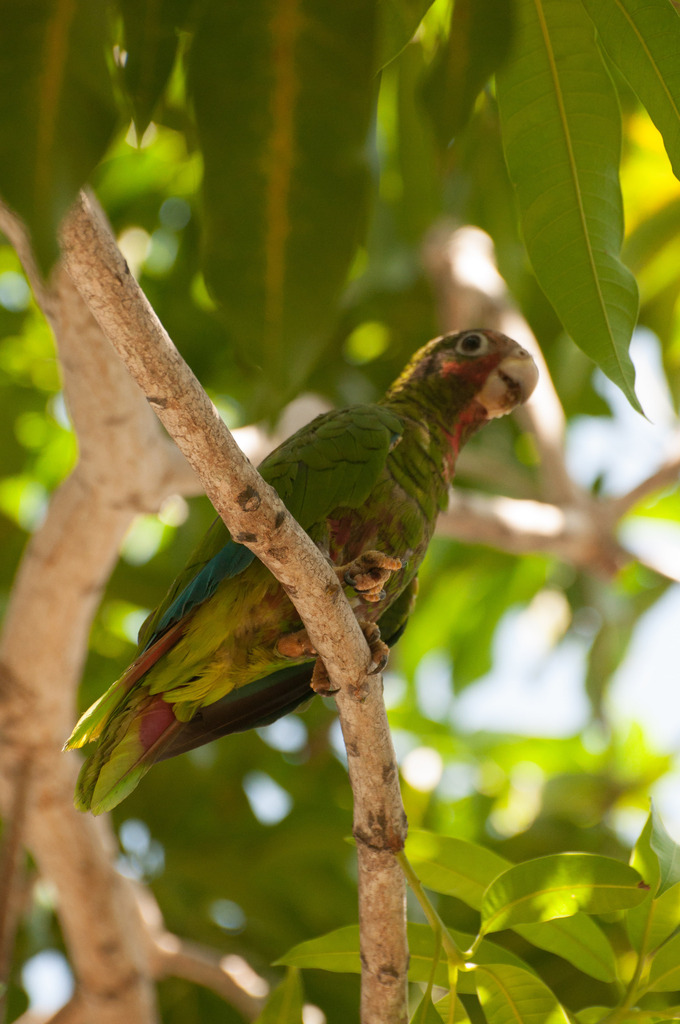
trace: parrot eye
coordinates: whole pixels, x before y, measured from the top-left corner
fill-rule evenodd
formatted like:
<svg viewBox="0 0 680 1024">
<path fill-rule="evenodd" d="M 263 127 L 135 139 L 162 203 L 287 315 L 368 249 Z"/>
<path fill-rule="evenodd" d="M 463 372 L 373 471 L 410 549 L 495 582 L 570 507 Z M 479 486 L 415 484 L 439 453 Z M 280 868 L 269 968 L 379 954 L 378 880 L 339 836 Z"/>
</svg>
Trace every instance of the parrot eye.
<svg viewBox="0 0 680 1024">
<path fill-rule="evenodd" d="M 470 355 L 477 355 L 484 354 L 489 346 L 488 338 L 481 334 L 474 332 L 463 336 L 458 343 L 457 349 L 461 354 Z"/>
</svg>

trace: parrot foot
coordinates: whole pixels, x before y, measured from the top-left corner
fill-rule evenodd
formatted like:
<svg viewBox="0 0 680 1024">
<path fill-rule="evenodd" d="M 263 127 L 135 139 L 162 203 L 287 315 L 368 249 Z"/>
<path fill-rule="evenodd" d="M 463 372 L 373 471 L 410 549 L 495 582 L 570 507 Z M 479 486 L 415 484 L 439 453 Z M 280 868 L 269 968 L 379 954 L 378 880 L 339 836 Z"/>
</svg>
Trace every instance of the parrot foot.
<svg viewBox="0 0 680 1024">
<path fill-rule="evenodd" d="M 276 644 L 276 651 L 283 657 L 292 659 L 309 658 L 317 656 L 317 652 L 312 643 L 305 628 L 295 632 L 284 635 L 279 638 Z"/>
<path fill-rule="evenodd" d="M 276 644 L 277 653 L 285 658 L 296 659 L 316 657 L 310 685 L 313 691 L 322 696 L 330 696 L 337 692 L 339 688 L 333 685 L 323 662 L 313 645 L 305 628 L 288 634 L 279 638 Z M 371 657 L 371 666 L 368 672 L 369 675 L 377 674 L 384 669 L 388 661 L 389 649 L 380 636 L 378 624 L 364 620 L 359 620 L 360 627 L 368 644 Z"/>
<path fill-rule="evenodd" d="M 338 691 L 338 687 L 333 686 L 325 666 L 313 645 L 305 628 L 280 637 L 276 644 L 276 650 L 283 657 L 295 659 L 316 657 L 310 685 L 313 691 L 322 696 L 330 696 Z"/>
<path fill-rule="evenodd" d="M 389 646 L 381 639 L 379 627 L 376 623 L 368 621 L 359 620 L 359 624 L 366 640 L 368 644 L 371 657 L 371 667 L 368 674 L 370 675 L 377 674 L 383 671 L 387 664 L 389 655 Z"/>
<path fill-rule="evenodd" d="M 335 571 L 340 581 L 352 587 L 365 601 L 373 603 L 380 601 L 385 597 L 384 585 L 392 573 L 402 568 L 404 563 L 399 558 L 393 558 L 375 550 L 370 550 L 365 552 L 357 558 L 343 566 L 337 567 Z"/>
<path fill-rule="evenodd" d="M 339 688 L 332 683 L 325 665 L 320 657 L 317 657 L 314 667 L 310 685 L 313 691 L 321 696 L 331 696 L 338 692 Z"/>
<path fill-rule="evenodd" d="M 371 665 L 367 675 L 377 674 L 383 670 L 387 664 L 389 653 L 389 647 L 381 640 L 378 624 L 360 619 L 359 624 L 369 647 L 371 658 Z M 317 657 L 312 676 L 311 687 L 316 693 L 322 696 L 331 696 L 338 692 L 338 687 L 332 684 L 326 668 L 321 658 Z M 366 695 L 358 692 L 354 695 L 362 698 Z"/>
</svg>

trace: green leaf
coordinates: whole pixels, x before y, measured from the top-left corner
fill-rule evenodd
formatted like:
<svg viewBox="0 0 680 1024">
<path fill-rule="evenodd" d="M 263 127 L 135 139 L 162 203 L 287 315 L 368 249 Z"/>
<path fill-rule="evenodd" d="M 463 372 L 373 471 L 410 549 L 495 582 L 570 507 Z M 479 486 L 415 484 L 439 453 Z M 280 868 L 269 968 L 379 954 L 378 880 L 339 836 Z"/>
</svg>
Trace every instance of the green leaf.
<svg viewBox="0 0 680 1024">
<path fill-rule="evenodd" d="M 647 952 L 654 949 L 670 935 L 680 923 L 680 848 L 669 835 L 652 803 L 650 814 L 636 843 L 630 862 L 650 885 L 650 894 L 640 906 L 630 910 L 627 916 L 627 930 L 634 948 L 639 952 Z"/>
<path fill-rule="evenodd" d="M 185 18 L 190 0 L 119 0 L 124 26 L 125 49 L 127 57 L 124 69 L 123 80 L 132 104 L 136 130 L 140 139 L 152 118 L 157 103 L 166 85 L 173 67 L 179 39 L 178 30 Z"/>
<path fill-rule="evenodd" d="M 661 947 L 656 953 L 652 961 L 649 976 L 649 990 L 654 991 L 673 991 L 680 990 L 680 935 L 676 935 Z"/>
<path fill-rule="evenodd" d="M 653 822 L 651 810 L 631 855 L 630 863 L 642 876 L 649 886 L 651 896 L 657 893 L 660 877 L 660 868 L 659 859 L 651 844 Z"/>
<path fill-rule="evenodd" d="M 484 895 L 482 906 L 482 934 L 488 933 L 521 924 L 571 916 L 582 910 L 591 913 L 605 913 L 637 905 L 644 900 L 647 890 L 638 873 L 631 867 L 611 858 L 581 853 L 565 853 L 538 858 L 513 866 L 492 882 Z"/>
<path fill-rule="evenodd" d="M 303 994 L 299 973 L 296 969 L 289 969 L 283 982 L 272 992 L 262 1012 L 257 1018 L 255 1024 L 302 1024 Z"/>
<path fill-rule="evenodd" d="M 573 340 L 622 389 L 634 407 L 640 409 L 634 391 L 634 370 L 627 351 L 637 315 L 638 299 L 634 278 L 618 258 L 624 231 L 618 168 L 621 144 L 621 127 L 617 96 L 594 39 L 593 25 L 582 7 L 571 0 L 518 0 L 516 33 L 511 57 L 497 76 L 497 91 L 507 165 L 517 194 L 524 237 L 536 277 Z"/>
<path fill-rule="evenodd" d="M 668 938 L 680 925 L 680 882 L 667 890 L 659 897 L 653 899 L 649 897 L 639 906 L 628 911 L 626 916 L 628 933 L 633 946 L 639 953 L 643 947 L 648 951 L 653 950 Z"/>
<path fill-rule="evenodd" d="M 378 4 L 380 31 L 380 39 L 378 59 L 378 69 L 383 68 L 395 58 L 406 46 L 413 37 L 422 19 L 432 4 L 433 0 L 378 0 Z"/>
<path fill-rule="evenodd" d="M 514 930 L 532 944 L 556 954 L 569 962 L 586 974 L 605 982 L 612 982 L 616 980 L 616 959 L 611 944 L 596 923 L 589 917 L 581 912 L 574 916 L 551 921 L 514 926 Z"/>
<path fill-rule="evenodd" d="M 61 220 L 107 148 L 117 121 L 106 53 L 110 46 L 106 30 L 106 13 L 104 5 L 86 0 L 9 0 L 4 4 L 0 43 L 0 194 L 28 223 L 38 260 L 45 272 L 57 255 L 57 231 Z"/>
<path fill-rule="evenodd" d="M 490 967 L 479 968 L 476 974 L 477 992 L 488 1024 L 568 1024 L 568 1017 L 551 990 L 534 975 L 522 969 L 508 965 L 495 965 Z"/>
<path fill-rule="evenodd" d="M 342 973 L 361 973 L 361 965 L 359 947 L 359 925 L 350 925 L 335 930 L 322 936 L 299 943 L 274 962 L 274 966 L 291 966 L 301 968 L 313 968 Z"/>
<path fill-rule="evenodd" d="M 207 282 L 222 307 L 232 345 L 246 365 L 258 368 L 258 388 L 252 404 L 270 416 L 283 406 L 304 380 L 326 344 L 337 300 L 364 229 L 368 190 L 368 139 L 375 98 L 374 53 L 377 14 L 374 0 L 312 0 L 303 7 L 300 0 L 250 0 L 246 5 L 207 0 L 191 51 L 189 82 L 205 164 L 203 191 L 205 214 L 204 260 Z"/>
<path fill-rule="evenodd" d="M 409 832 L 405 849 L 406 855 L 417 872 L 422 884 L 433 891 L 456 897 L 475 909 L 481 909 L 483 894 L 492 880 L 512 865 L 508 860 L 476 844 L 460 839 L 414 829 Z"/>
<path fill-rule="evenodd" d="M 359 925 L 350 925 L 296 945 L 275 962 L 275 966 L 293 966 L 299 968 L 313 968 L 342 973 L 360 973 L 361 967 L 359 948 Z M 410 981 L 427 983 L 430 977 L 433 959 L 436 952 L 436 937 L 429 925 L 409 923 L 407 929 L 410 957 L 408 977 Z M 520 967 L 524 966 L 519 958 L 491 942 L 483 941 L 475 952 L 475 962 L 479 964 L 501 963 Z M 448 987 L 448 966 L 446 960 L 440 957 L 433 982 L 442 987 Z M 468 992 L 474 991 L 471 972 L 461 972 L 459 976 L 459 991 Z M 471 943 L 472 936 L 450 931 L 459 948 L 467 948 Z"/>
<path fill-rule="evenodd" d="M 647 109 L 653 122 L 661 133 L 675 175 L 680 179 L 680 67 L 678 63 L 680 48 L 680 20 L 676 11 L 668 0 L 581 0 L 597 28 L 601 43 Z"/>
<path fill-rule="evenodd" d="M 607 1016 L 611 1012 L 611 1008 L 599 1006 L 592 1006 L 581 1011 L 576 1015 L 576 1019 L 582 1024 L 596 1024 Z"/>
<path fill-rule="evenodd" d="M 650 840 L 650 846 L 658 858 L 659 870 L 659 887 L 656 895 L 660 896 L 674 885 L 680 881 L 680 848 L 667 832 L 652 802 L 651 810 L 652 830 Z"/>
<path fill-rule="evenodd" d="M 490 77 L 508 55 L 513 30 L 512 7 L 510 0 L 456 0 L 452 13 L 450 30 L 447 42 L 440 49 L 433 63 L 424 88 L 424 98 L 435 128 L 440 145 L 445 148 L 470 119 L 477 97 Z"/>
</svg>

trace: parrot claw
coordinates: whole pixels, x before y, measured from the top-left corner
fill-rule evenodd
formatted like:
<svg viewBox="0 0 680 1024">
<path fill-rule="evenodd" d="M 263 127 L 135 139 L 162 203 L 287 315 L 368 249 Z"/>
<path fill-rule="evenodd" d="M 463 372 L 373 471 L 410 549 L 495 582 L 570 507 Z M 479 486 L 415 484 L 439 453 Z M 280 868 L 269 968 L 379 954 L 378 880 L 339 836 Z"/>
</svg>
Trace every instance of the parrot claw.
<svg viewBox="0 0 680 1024">
<path fill-rule="evenodd" d="M 400 559 L 388 556 L 379 551 L 369 550 L 348 564 L 335 568 L 339 579 L 352 588 L 366 601 L 370 603 L 376 603 L 384 599 L 386 595 L 384 585 L 393 573 L 402 568 L 404 564 Z"/>
<path fill-rule="evenodd" d="M 315 663 L 310 685 L 314 692 L 321 696 L 332 696 L 339 691 L 339 687 L 332 684 L 325 665 L 319 656 Z"/>
<path fill-rule="evenodd" d="M 377 674 L 383 671 L 387 664 L 389 656 L 389 648 L 385 642 L 381 639 L 378 625 L 372 622 L 360 621 L 360 625 L 365 638 L 368 644 L 371 657 L 371 667 L 368 674 L 371 675 Z"/>
</svg>

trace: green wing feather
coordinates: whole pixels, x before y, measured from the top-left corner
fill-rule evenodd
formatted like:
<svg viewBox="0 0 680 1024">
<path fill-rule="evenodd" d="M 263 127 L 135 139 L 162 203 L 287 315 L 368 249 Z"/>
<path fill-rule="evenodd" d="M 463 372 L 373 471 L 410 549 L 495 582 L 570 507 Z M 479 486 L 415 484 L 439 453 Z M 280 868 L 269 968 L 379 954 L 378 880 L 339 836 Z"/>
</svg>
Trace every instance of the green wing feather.
<svg viewBox="0 0 680 1024">
<path fill-rule="evenodd" d="M 337 507 L 359 508 L 366 500 L 379 477 L 389 452 L 399 440 L 403 429 L 401 420 L 388 409 L 378 406 L 355 406 L 340 412 L 331 412 L 318 417 L 306 428 L 294 435 L 266 458 L 259 469 L 263 478 L 272 485 L 296 520 L 307 530 L 324 519 Z"/>
<path fill-rule="evenodd" d="M 388 453 L 401 437 L 402 423 L 390 410 L 377 406 L 356 406 L 341 413 L 333 412 L 321 415 L 270 454 L 259 467 L 262 476 L 277 492 L 289 510 L 305 530 L 324 519 L 338 505 L 357 509 L 367 499 L 383 467 Z M 143 624 L 138 639 L 143 648 L 148 647 L 181 618 L 211 596 L 222 581 L 241 574 L 256 557 L 244 546 L 232 541 L 224 523 L 218 518 L 214 522 L 159 606 Z"/>
</svg>

